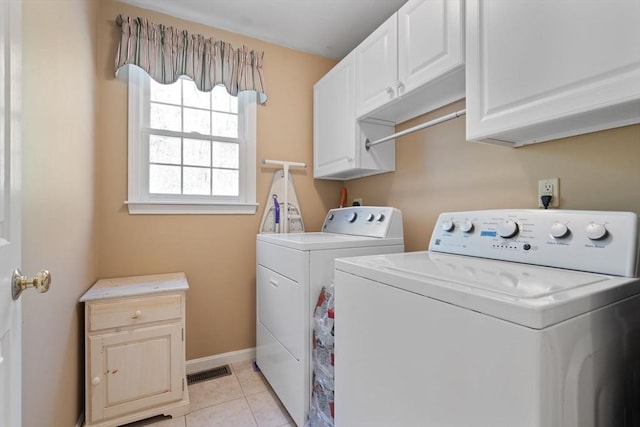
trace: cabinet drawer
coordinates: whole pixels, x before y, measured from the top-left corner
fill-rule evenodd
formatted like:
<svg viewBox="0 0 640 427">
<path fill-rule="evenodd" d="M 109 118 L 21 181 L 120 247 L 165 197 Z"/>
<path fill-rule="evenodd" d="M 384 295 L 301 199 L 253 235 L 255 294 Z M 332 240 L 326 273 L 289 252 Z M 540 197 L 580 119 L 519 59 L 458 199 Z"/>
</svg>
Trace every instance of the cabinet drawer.
<svg viewBox="0 0 640 427">
<path fill-rule="evenodd" d="M 118 300 L 112 300 L 108 302 L 96 302 L 88 304 L 88 309 L 89 331 L 93 331 L 111 328 L 138 325 L 153 322 L 174 319 L 178 319 L 182 317 L 182 296 L 177 294 Z"/>
</svg>

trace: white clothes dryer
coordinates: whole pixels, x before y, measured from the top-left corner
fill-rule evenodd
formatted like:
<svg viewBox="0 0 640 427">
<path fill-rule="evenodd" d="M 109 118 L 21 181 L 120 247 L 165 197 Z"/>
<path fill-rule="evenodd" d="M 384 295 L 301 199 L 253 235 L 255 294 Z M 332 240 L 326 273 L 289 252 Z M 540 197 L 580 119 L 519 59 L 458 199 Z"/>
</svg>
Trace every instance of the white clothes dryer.
<svg viewBox="0 0 640 427">
<path fill-rule="evenodd" d="M 638 277 L 638 217 L 635 213 L 545 210 L 496 210 L 440 214 L 427 251 L 410 253 L 347 258 L 335 261 L 335 425 L 339 427 L 633 427 L 640 425 L 640 281 Z"/>
<path fill-rule="evenodd" d="M 310 408 L 312 377 L 312 347 L 313 311 L 322 287 L 332 284 L 334 273 L 334 260 L 339 257 L 404 252 L 402 213 L 396 208 L 361 206 L 329 210 L 321 232 L 278 234 L 258 234 L 257 239 L 257 283 L 256 362 L 265 377 L 297 425 L 303 427 Z"/>
</svg>

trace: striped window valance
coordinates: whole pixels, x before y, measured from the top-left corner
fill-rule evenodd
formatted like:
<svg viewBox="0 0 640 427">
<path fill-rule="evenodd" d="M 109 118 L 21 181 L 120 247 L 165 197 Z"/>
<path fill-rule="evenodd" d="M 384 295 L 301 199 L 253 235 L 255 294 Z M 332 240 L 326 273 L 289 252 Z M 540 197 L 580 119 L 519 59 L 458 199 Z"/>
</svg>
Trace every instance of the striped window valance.
<svg viewBox="0 0 640 427">
<path fill-rule="evenodd" d="M 216 85 L 223 84 L 229 93 L 235 96 L 238 92 L 248 90 L 257 92 L 259 103 L 264 104 L 267 100 L 262 73 L 263 52 L 251 50 L 244 46 L 234 49 L 229 43 L 160 24 L 155 24 L 143 18 L 135 18 L 119 15 L 115 21 L 122 29 L 115 62 L 116 74 L 121 67 L 130 64 L 136 65 L 146 71 L 157 82 L 165 84 L 174 83 L 180 76 L 185 75 L 192 78 L 200 91 L 211 91 Z"/>
</svg>

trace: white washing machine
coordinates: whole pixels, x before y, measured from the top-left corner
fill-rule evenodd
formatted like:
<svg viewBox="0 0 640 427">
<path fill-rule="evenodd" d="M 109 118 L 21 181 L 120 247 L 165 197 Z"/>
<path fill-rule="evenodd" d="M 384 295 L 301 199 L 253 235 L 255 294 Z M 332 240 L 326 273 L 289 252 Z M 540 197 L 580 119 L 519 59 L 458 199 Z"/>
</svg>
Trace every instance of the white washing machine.
<svg viewBox="0 0 640 427">
<path fill-rule="evenodd" d="M 297 425 L 302 427 L 309 411 L 312 379 L 312 315 L 322 286 L 329 286 L 333 280 L 335 258 L 362 255 L 396 253 L 404 251 L 402 216 L 399 210 L 389 207 L 374 207 L 364 206 L 329 210 L 321 232 L 278 234 L 258 234 L 257 239 L 257 341 L 256 349 L 257 363 L 265 377 Z"/>
<path fill-rule="evenodd" d="M 440 214 L 427 251 L 336 260 L 335 287 L 335 421 L 337 427 L 636 427 L 640 425 L 640 281 L 638 277 L 638 217 L 635 213 L 549 210 L 496 210 Z"/>
</svg>

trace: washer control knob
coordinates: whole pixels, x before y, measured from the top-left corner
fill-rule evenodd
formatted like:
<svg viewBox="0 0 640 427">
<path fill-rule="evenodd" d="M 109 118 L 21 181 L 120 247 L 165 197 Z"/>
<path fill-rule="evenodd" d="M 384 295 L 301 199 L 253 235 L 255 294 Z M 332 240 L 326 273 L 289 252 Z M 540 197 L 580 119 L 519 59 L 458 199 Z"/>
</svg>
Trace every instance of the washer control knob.
<svg viewBox="0 0 640 427">
<path fill-rule="evenodd" d="M 454 230 L 455 226 L 455 225 L 452 220 L 444 220 L 441 225 L 442 230 L 446 232 L 450 232 Z"/>
<path fill-rule="evenodd" d="M 385 217 L 385 215 L 381 213 L 381 215 L 380 213 L 376 219 L 376 221 L 380 222 L 384 221 Z"/>
<path fill-rule="evenodd" d="M 357 217 L 358 216 L 356 212 L 352 212 L 349 216 L 348 218 L 348 222 L 352 223 L 356 221 Z"/>
<path fill-rule="evenodd" d="M 569 235 L 569 230 L 566 225 L 562 223 L 556 222 L 551 226 L 550 233 L 552 237 L 557 238 L 563 238 Z"/>
<path fill-rule="evenodd" d="M 330 221 L 334 219 L 334 215 L 332 212 L 330 215 L 329 213 L 328 220 L 329 221 Z"/>
<path fill-rule="evenodd" d="M 517 223 L 512 220 L 506 220 L 498 225 L 498 235 L 503 238 L 510 238 L 515 236 L 519 232 L 519 227 Z"/>
<path fill-rule="evenodd" d="M 585 232 L 586 236 L 591 240 L 600 240 L 606 237 L 608 233 L 607 229 L 603 225 L 595 223 L 591 223 L 586 227 Z"/>
<path fill-rule="evenodd" d="M 367 221 L 369 222 L 373 221 L 375 217 L 374 214 L 370 213 L 367 216 Z"/>
<path fill-rule="evenodd" d="M 460 228 L 465 233 L 469 233 L 473 231 L 474 227 L 473 223 L 469 220 L 465 220 L 462 224 Z"/>
</svg>

